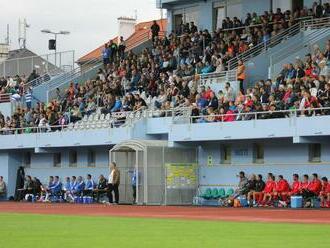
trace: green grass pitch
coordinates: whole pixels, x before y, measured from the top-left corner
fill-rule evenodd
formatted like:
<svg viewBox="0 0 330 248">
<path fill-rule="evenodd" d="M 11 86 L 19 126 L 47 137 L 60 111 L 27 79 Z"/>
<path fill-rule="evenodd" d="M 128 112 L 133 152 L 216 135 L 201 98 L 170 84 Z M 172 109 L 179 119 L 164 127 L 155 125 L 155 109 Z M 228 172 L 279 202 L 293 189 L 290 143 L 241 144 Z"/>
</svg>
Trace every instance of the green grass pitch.
<svg viewBox="0 0 330 248">
<path fill-rule="evenodd" d="M 321 247 L 330 248 L 330 226 L 328 225 L 250 223 L 184 220 L 162 219 L 134 218 L 104 217 L 49 215 L 21 214 L 8 214 L 0 213 L 0 248 L 14 248 L 18 247 L 27 248 L 71 248 L 75 247 L 86 248 L 102 247 L 149 248 L 165 247 L 174 248 L 203 248 L 207 247 L 232 248 L 238 247 L 269 248 L 274 247 L 279 248 L 283 247 L 312 248 Z"/>
</svg>

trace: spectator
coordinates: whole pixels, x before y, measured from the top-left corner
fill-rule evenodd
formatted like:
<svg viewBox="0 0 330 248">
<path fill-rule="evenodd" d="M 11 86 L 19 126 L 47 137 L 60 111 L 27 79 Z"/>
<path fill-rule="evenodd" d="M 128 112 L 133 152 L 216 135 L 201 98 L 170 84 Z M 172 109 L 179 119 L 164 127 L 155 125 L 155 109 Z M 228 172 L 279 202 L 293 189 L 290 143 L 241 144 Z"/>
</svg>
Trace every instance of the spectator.
<svg viewBox="0 0 330 248">
<path fill-rule="evenodd" d="M 240 91 L 243 93 L 244 93 L 244 88 L 245 72 L 245 65 L 244 65 L 242 60 L 239 60 L 238 62 L 237 75 L 237 79 L 239 82 Z"/>
<path fill-rule="evenodd" d="M 153 24 L 150 29 L 151 29 L 152 37 L 152 42 L 155 42 L 156 37 L 158 37 L 160 31 L 160 27 L 154 19 Z"/>
</svg>

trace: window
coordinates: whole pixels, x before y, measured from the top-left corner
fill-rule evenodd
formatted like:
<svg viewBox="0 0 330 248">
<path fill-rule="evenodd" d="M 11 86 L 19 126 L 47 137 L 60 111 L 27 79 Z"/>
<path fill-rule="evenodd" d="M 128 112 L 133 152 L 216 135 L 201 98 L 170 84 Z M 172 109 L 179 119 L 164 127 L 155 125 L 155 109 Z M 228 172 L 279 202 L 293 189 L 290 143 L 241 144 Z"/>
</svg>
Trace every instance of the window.
<svg viewBox="0 0 330 248">
<path fill-rule="evenodd" d="M 22 162 L 22 166 L 26 168 L 30 168 L 31 164 L 31 153 L 29 152 L 25 152 L 23 155 Z"/>
<path fill-rule="evenodd" d="M 88 166 L 91 167 L 95 167 L 95 162 L 96 158 L 95 151 L 91 150 L 89 150 L 88 153 Z"/>
<path fill-rule="evenodd" d="M 61 153 L 55 153 L 53 156 L 53 166 L 56 167 L 61 167 Z"/>
<path fill-rule="evenodd" d="M 69 153 L 69 166 L 72 167 L 76 167 L 77 165 L 77 152 L 73 150 L 72 149 Z"/>
<path fill-rule="evenodd" d="M 321 162 L 321 144 L 310 144 L 309 147 L 309 162 Z"/>
<path fill-rule="evenodd" d="M 221 160 L 223 164 L 230 164 L 231 162 L 231 146 L 229 145 L 223 145 L 221 153 Z"/>
<path fill-rule="evenodd" d="M 264 162 L 264 146 L 261 144 L 254 144 L 253 153 L 253 162 L 259 164 L 265 163 Z"/>
</svg>

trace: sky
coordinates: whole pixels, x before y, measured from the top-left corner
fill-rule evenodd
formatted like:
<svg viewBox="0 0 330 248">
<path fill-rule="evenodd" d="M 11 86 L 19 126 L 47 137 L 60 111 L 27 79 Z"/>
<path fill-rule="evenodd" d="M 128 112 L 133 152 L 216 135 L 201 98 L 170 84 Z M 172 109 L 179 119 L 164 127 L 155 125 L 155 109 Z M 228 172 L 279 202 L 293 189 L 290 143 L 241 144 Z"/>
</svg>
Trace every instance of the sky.
<svg viewBox="0 0 330 248">
<path fill-rule="evenodd" d="M 66 30 L 71 32 L 70 35 L 61 35 L 57 37 L 57 51 L 75 50 L 75 59 L 77 59 L 110 39 L 116 36 L 118 31 L 117 18 L 121 16 L 134 17 L 137 9 L 138 22 L 159 19 L 161 15 L 159 9 L 156 9 L 155 0 L 53 0 L 0 0 L 0 42 L 4 42 L 6 35 L 7 23 L 10 27 L 10 49 L 18 49 L 18 18 L 25 18 L 30 26 L 27 30 L 27 36 L 26 47 L 34 52 L 38 54 L 45 54 L 54 52 L 48 50 L 48 40 L 54 37 L 49 34 L 40 33 L 40 29 L 49 29 L 52 31 Z"/>
</svg>

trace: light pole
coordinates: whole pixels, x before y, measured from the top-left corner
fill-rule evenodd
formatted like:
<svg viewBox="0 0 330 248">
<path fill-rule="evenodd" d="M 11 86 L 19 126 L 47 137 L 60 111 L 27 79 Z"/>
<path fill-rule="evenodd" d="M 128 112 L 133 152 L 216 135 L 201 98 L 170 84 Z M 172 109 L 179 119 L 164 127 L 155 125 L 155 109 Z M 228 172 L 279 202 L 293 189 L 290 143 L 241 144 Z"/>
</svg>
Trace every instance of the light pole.
<svg viewBox="0 0 330 248">
<path fill-rule="evenodd" d="M 57 35 L 69 35 L 70 33 L 69 31 L 65 31 L 61 30 L 63 31 L 54 32 L 48 29 L 42 29 L 41 32 L 44 33 L 50 34 L 54 34 L 55 40 L 55 66 L 57 66 L 57 41 L 56 43 L 57 39 Z"/>
</svg>

